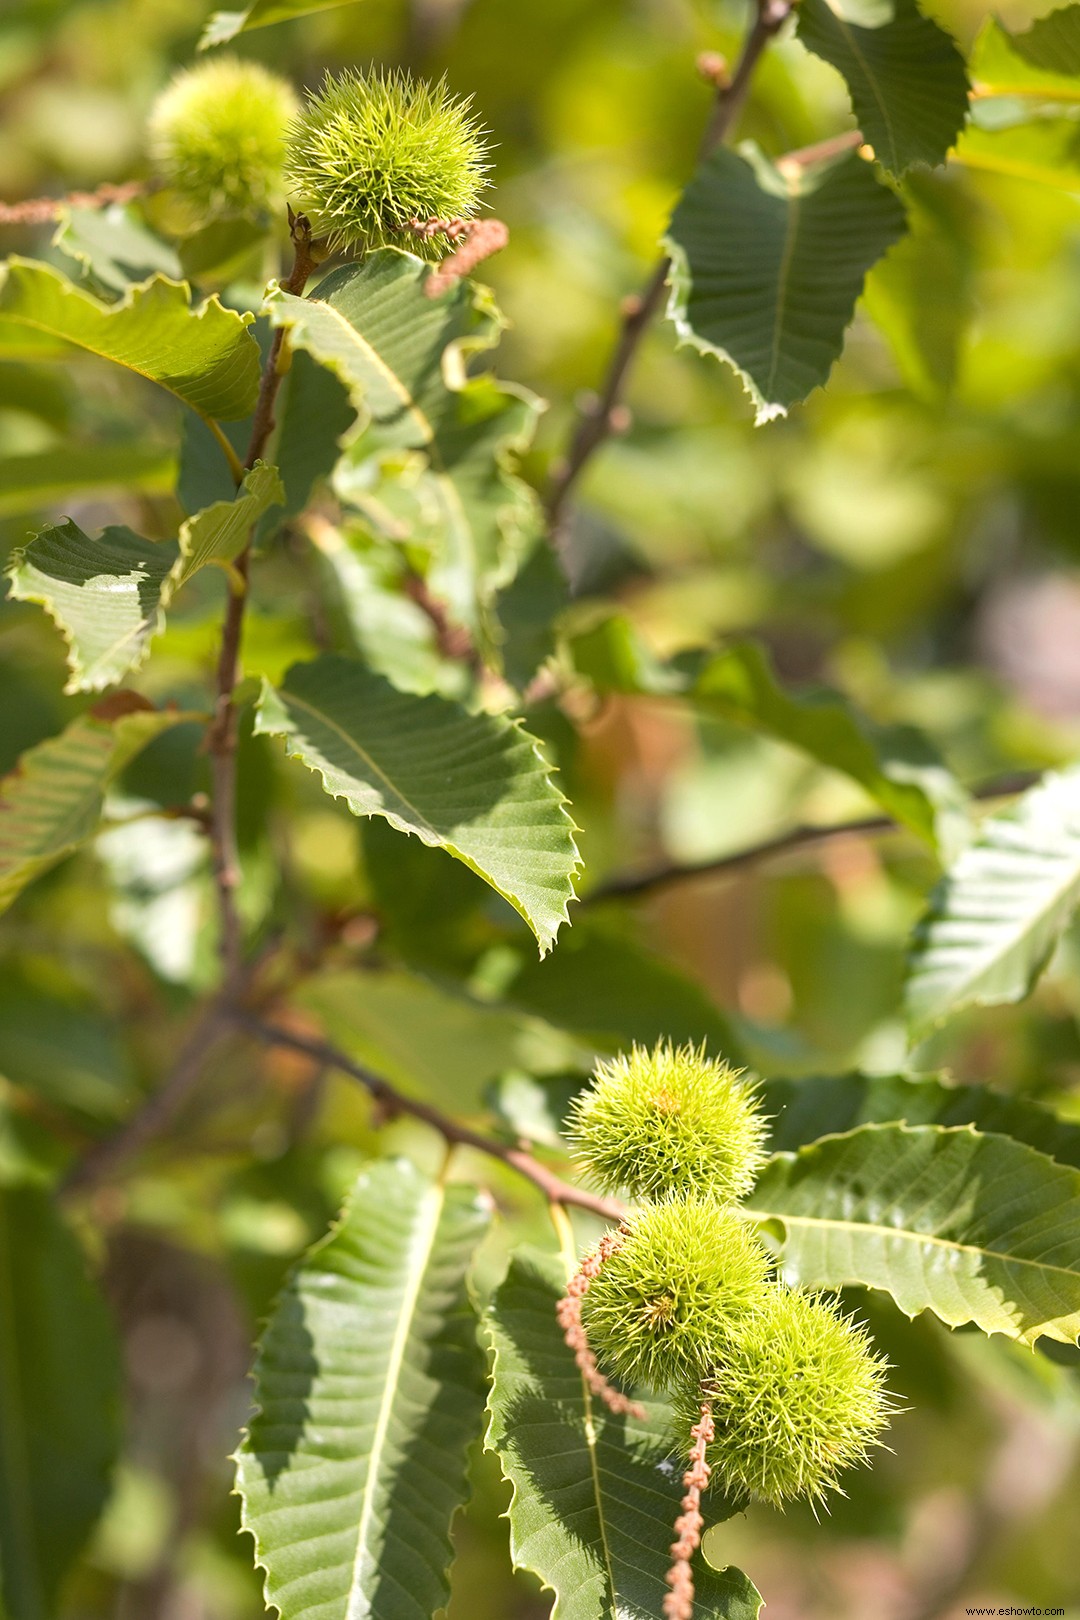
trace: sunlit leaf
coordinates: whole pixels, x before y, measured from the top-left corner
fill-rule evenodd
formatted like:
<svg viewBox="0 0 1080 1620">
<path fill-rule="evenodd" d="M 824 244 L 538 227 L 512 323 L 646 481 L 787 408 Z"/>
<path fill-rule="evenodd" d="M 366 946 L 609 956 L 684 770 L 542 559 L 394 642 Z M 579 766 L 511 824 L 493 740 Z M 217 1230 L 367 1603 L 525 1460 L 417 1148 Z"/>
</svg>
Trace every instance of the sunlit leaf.
<svg viewBox="0 0 1080 1620">
<path fill-rule="evenodd" d="M 555 1308 L 567 1280 L 561 1261 L 530 1249 L 516 1255 L 486 1317 L 494 1355 L 487 1448 L 496 1452 L 513 1494 L 508 1515 L 514 1565 L 532 1571 L 555 1596 L 553 1615 L 562 1620 L 658 1620 L 664 1600 L 672 1529 L 682 1493 L 679 1464 L 670 1455 L 669 1421 L 662 1405 L 651 1402 L 649 1422 L 617 1417 L 592 1401 L 556 1321 Z M 695 1620 L 757 1620 L 762 1600 L 747 1577 L 735 1567 L 713 1572 L 700 1557 L 695 1560 Z M 705 1517 L 724 1517 L 716 1502 L 705 1498 Z"/>
<path fill-rule="evenodd" d="M 244 9 L 214 12 L 206 24 L 199 45 L 200 51 L 226 43 L 242 32 L 267 26 L 354 2 L 354 0 L 255 0 Z"/>
<path fill-rule="evenodd" d="M 929 1309 L 951 1327 L 973 1322 L 983 1330 L 1031 1343 L 1041 1336 L 1071 1344 L 1080 1332 L 1080 1230 L 1076 1218 L 1080 1189 L 1080 1173 L 1009 1137 L 935 1125 L 870 1124 L 773 1158 L 745 1207 L 760 1219 L 780 1223 L 783 1229 L 782 1264 L 787 1277 L 807 1286 L 838 1287 L 855 1283 L 887 1291 L 909 1317 Z"/>
<path fill-rule="evenodd" d="M 1005 813 L 984 819 L 974 842 L 962 852 L 937 887 L 913 940 L 906 993 L 907 1011 L 914 1033 L 924 1033 L 952 1012 L 971 1004 L 985 1005 L 1020 1000 L 1031 990 L 1080 900 L 1080 770 L 1072 769 L 1048 776 L 1022 796 Z"/>
<path fill-rule="evenodd" d="M 251 319 L 221 305 L 215 296 L 193 308 L 187 284 L 159 275 L 129 290 L 121 302 L 108 306 L 71 283 L 55 268 L 16 257 L 0 268 L 0 356 L 6 354 L 5 333 L 21 328 L 68 343 L 125 367 L 161 385 L 205 417 L 229 419 L 247 415 L 254 406 L 259 382 L 259 348 L 247 328 Z"/>
<path fill-rule="evenodd" d="M 466 1285 L 466 1270 L 489 1221 L 488 1204 L 470 1187 L 430 1182 L 409 1163 L 379 1162 L 362 1173 L 337 1225 L 305 1258 L 286 1287 L 264 1334 L 255 1369 L 257 1411 L 237 1458 L 244 1527 L 255 1537 L 257 1564 L 266 1571 L 265 1599 L 286 1619 L 316 1613 L 324 1620 L 427 1620 L 447 1602 L 451 1519 L 465 1498 L 467 1450 L 479 1430 L 483 1407 L 483 1360 Z"/>
<path fill-rule="evenodd" d="M 125 766 L 153 737 L 191 717 L 178 711 L 158 711 L 134 694 L 121 692 L 106 700 L 69 725 L 66 730 L 26 752 L 15 769 L 0 781 L 0 912 L 6 909 L 26 885 L 92 836 L 101 818 L 105 790 Z"/>
<path fill-rule="evenodd" d="M 755 404 L 758 423 L 774 419 L 826 381 L 842 347 L 867 271 L 905 231 L 904 209 L 894 194 L 876 178 L 871 165 L 854 153 L 817 165 L 774 166 L 755 146 L 746 143 L 739 153 L 720 146 L 702 163 L 676 207 L 665 243 L 673 264 L 669 312 L 682 342 L 733 365 Z"/>
<path fill-rule="evenodd" d="M 12 597 L 42 604 L 69 643 L 70 691 L 96 691 L 115 683 L 144 662 L 152 638 L 164 627 L 164 611 L 179 588 L 209 563 L 225 567 L 239 555 L 259 517 L 283 497 L 275 468 L 257 462 L 234 500 L 215 504 L 182 524 L 178 542 L 157 542 L 144 539 L 126 527 L 110 527 L 92 539 L 70 520 L 41 528 L 28 545 L 15 553 L 8 571 Z"/>
<path fill-rule="evenodd" d="M 470 376 L 467 360 L 496 344 L 502 322 L 486 290 L 462 284 L 433 301 L 423 294 L 429 267 L 413 255 L 386 248 L 331 274 L 304 300 L 275 288 L 264 305 L 272 323 L 289 329 L 292 344 L 312 355 L 345 384 L 360 421 L 334 482 L 339 496 L 356 505 L 379 530 L 430 549 L 429 583 L 461 622 L 482 629 L 493 593 L 512 576 L 536 526 L 535 494 L 509 470 L 509 460 L 530 443 L 540 403 L 535 397 L 484 372 Z"/>
<path fill-rule="evenodd" d="M 949 34 L 921 12 L 914 0 L 802 0 L 797 9 L 798 35 L 803 44 L 838 70 L 846 80 L 858 126 L 880 163 L 897 177 L 916 164 L 942 165 L 963 124 L 967 109 L 968 84 L 963 57 Z"/>
<path fill-rule="evenodd" d="M 474 714 L 442 697 L 405 695 L 357 661 L 328 653 L 311 663 L 294 665 L 277 691 L 264 681 L 256 730 L 286 737 L 289 754 L 320 774 L 327 792 L 344 799 L 355 815 L 382 815 L 395 827 L 456 856 L 504 896 L 526 920 L 546 953 L 566 917 L 578 861 L 571 820 L 537 743 L 518 723 L 501 716 Z"/>
<path fill-rule="evenodd" d="M 0 1607 L 15 1620 L 45 1620 L 55 1609 L 61 1583 L 93 1526 L 109 1492 L 109 1477 L 120 1439 L 120 1349 L 105 1305 L 90 1281 L 77 1243 L 59 1218 L 48 1194 L 33 1186 L 0 1186 L 0 1599 Z"/>
</svg>

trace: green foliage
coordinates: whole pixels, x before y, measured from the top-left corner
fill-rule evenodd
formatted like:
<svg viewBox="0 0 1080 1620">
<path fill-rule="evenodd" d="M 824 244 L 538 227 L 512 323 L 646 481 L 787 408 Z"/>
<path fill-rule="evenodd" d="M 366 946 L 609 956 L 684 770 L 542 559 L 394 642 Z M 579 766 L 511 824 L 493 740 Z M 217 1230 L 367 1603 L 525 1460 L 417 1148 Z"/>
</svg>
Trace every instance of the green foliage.
<svg viewBox="0 0 1080 1620">
<path fill-rule="evenodd" d="M 746 1206 L 759 1220 L 779 1223 L 784 1233 L 782 1263 L 785 1276 L 804 1285 L 834 1288 L 853 1283 L 886 1290 L 909 1317 L 928 1309 L 952 1327 L 973 1322 L 986 1333 L 1000 1333 L 1030 1345 L 1041 1336 L 1072 1344 L 1080 1331 L 1080 1239 L 1074 1214 L 1080 1186 L 1078 1173 L 1017 1141 L 965 1127 L 917 1126 L 871 1123 L 771 1159 Z"/>
<path fill-rule="evenodd" d="M 962 852 L 932 895 L 929 910 L 914 934 L 905 1004 L 914 1032 L 923 1033 L 951 1012 L 973 1003 L 984 1005 L 1021 999 L 1048 963 L 1057 942 L 1080 901 L 1080 774 L 1074 770 L 1048 776 L 1003 814 L 986 818 L 970 848 Z"/>
<path fill-rule="evenodd" d="M 0 277 L 0 355 L 17 352 L 18 333 L 25 327 L 109 360 L 161 385 L 205 417 L 228 419 L 246 416 L 254 405 L 258 387 L 258 351 L 245 318 L 211 298 L 193 308 L 188 287 L 159 275 L 129 290 L 120 304 L 105 306 L 50 267 L 14 258 L 8 260 Z M 14 344 L 7 341 L 9 331 L 15 336 Z"/>
<path fill-rule="evenodd" d="M 968 84 L 963 55 L 946 32 L 922 13 L 914 0 L 890 0 L 878 5 L 872 0 L 803 0 L 798 9 L 798 35 L 803 44 L 838 70 L 847 83 L 855 116 L 863 136 L 884 168 L 898 178 L 915 164 L 942 165 L 963 124 L 967 111 Z"/>
<path fill-rule="evenodd" d="M 336 77 L 328 75 L 321 90 L 313 94 L 290 128 L 285 179 L 297 206 L 310 216 L 316 236 L 325 237 L 331 250 L 365 251 L 402 242 L 411 225 L 470 217 L 476 213 L 488 179 L 487 144 L 466 100 L 453 96 L 445 80 L 432 85 L 401 72 L 364 73 L 349 70 Z M 428 243 L 437 256 L 449 239 L 443 231 L 416 237 L 418 244 Z"/>
<path fill-rule="evenodd" d="M 673 263 L 670 314 L 681 342 L 726 361 L 736 370 L 755 406 L 759 424 L 777 418 L 828 380 L 868 272 L 905 230 L 904 207 L 858 154 L 848 154 L 834 161 L 776 167 L 758 148 L 747 145 L 740 154 L 720 146 L 703 162 L 676 207 L 665 243 Z"/>
<path fill-rule="evenodd" d="M 328 654 L 312 663 L 292 666 L 279 690 L 265 684 L 258 711 L 257 731 L 286 737 L 290 755 L 320 774 L 327 792 L 344 800 L 355 815 L 380 815 L 398 829 L 457 857 L 505 897 L 526 920 L 546 954 L 567 914 L 579 861 L 570 818 L 538 744 L 522 727 L 501 717 L 477 715 L 434 695 L 418 698 L 402 692 L 355 660 Z"/>
<path fill-rule="evenodd" d="M 555 1323 L 554 1308 L 566 1278 L 559 1260 L 527 1250 L 513 1258 L 506 1280 L 496 1292 L 486 1320 L 494 1357 L 487 1440 L 513 1490 L 509 1513 L 512 1557 L 516 1566 L 531 1570 L 554 1595 L 558 1620 L 604 1620 L 615 1612 L 632 1620 L 656 1620 L 664 1598 L 668 1543 L 682 1490 L 671 1470 L 657 1467 L 667 1450 L 663 1409 L 651 1405 L 648 1424 L 606 1413 L 594 1404 Z M 762 1600 L 746 1576 L 732 1566 L 718 1572 L 697 1568 L 697 1620 L 757 1620 Z"/>
<path fill-rule="evenodd" d="M 114 1330 L 102 1299 L 89 1281 L 79 1245 L 58 1217 L 46 1190 L 29 1185 L 0 1185 L 0 1399 L 4 1415 L 0 1431 L 0 1591 L 6 1613 L 23 1620 L 41 1620 L 53 1612 L 61 1585 L 94 1524 L 109 1491 L 109 1477 L 120 1441 L 120 1358 Z"/>
<path fill-rule="evenodd" d="M 69 642 L 70 691 L 97 691 L 114 684 L 145 661 L 152 638 L 164 628 L 164 613 L 176 591 L 204 566 L 214 563 L 227 568 L 245 546 L 252 524 L 283 496 L 275 470 L 258 462 L 233 501 L 217 503 L 181 525 L 177 543 L 151 542 L 123 527 L 110 527 L 94 540 L 69 521 L 43 529 L 13 557 L 8 573 L 13 598 L 42 604 Z"/>
<path fill-rule="evenodd" d="M 255 63 L 219 56 L 178 74 L 159 96 L 151 111 L 148 127 L 150 154 L 157 173 L 199 220 L 260 211 L 281 197 L 286 126 L 298 111 L 298 101 L 289 83 Z"/>
<path fill-rule="evenodd" d="M 884 1388 L 888 1365 L 873 1351 L 866 1332 L 824 1298 L 776 1287 L 764 1290 L 762 1299 L 727 1343 L 726 1353 L 699 1393 L 712 1404 L 717 1433 L 706 1453 L 717 1484 L 734 1498 L 754 1497 L 778 1507 L 798 1497 L 821 1503 L 829 1491 L 839 1490 L 838 1473 L 866 1460 L 888 1418 L 891 1402 Z M 701 1402 L 684 1393 L 676 1408 L 686 1433 L 699 1415 Z"/>
<path fill-rule="evenodd" d="M 591 1283 L 582 1303 L 582 1320 L 598 1362 L 624 1384 L 663 1392 L 696 1387 L 740 1336 L 743 1322 L 763 1305 L 769 1266 L 765 1252 L 738 1217 L 710 1198 L 676 1195 L 643 1207 L 631 1217 L 627 1235 Z"/>
<path fill-rule="evenodd" d="M 483 1200 L 470 1188 L 430 1182 L 409 1164 L 388 1162 L 362 1173 L 339 1221 L 293 1276 L 277 1305 L 262 1341 L 255 1370 L 257 1411 L 238 1456 L 244 1527 L 255 1537 L 257 1563 L 266 1571 L 266 1598 L 287 1620 L 316 1606 L 326 1615 L 348 1616 L 360 1607 L 375 1620 L 393 1616 L 426 1620 L 446 1599 L 450 1521 L 466 1495 L 466 1453 L 483 1409 L 482 1357 L 465 1284 L 466 1268 L 490 1218 Z"/>
<path fill-rule="evenodd" d="M 207 23 L 200 44 L 200 50 L 228 42 L 240 33 L 337 7 L 341 5 L 354 3 L 354 0 L 255 0 L 242 10 L 213 12 Z"/>
<path fill-rule="evenodd" d="M 1027 30 L 1010 34 L 1009 41 L 1013 51 L 1035 67 L 1059 75 L 1074 75 L 1080 72 L 1080 7 L 1071 4 L 1059 8 L 1039 18 Z"/>
<path fill-rule="evenodd" d="M 651 1051 L 635 1045 L 629 1057 L 620 1056 L 599 1065 L 593 1085 L 576 1100 L 572 1114 L 571 1141 L 579 1163 L 594 1183 L 610 1191 L 625 1190 L 639 1198 L 694 1193 L 724 1202 L 740 1199 L 751 1187 L 762 1161 L 761 1146 L 766 1127 L 752 1087 L 722 1059 L 708 1059 L 703 1048 L 675 1047 L 670 1043 L 660 1043 Z"/>
</svg>

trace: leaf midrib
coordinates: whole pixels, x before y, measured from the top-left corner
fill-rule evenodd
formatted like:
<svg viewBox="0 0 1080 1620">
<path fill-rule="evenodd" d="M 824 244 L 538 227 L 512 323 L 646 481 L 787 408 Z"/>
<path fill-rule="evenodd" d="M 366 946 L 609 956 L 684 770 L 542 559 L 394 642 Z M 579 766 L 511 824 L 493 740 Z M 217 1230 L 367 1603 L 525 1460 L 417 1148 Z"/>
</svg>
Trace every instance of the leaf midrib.
<svg viewBox="0 0 1080 1620">
<path fill-rule="evenodd" d="M 801 199 L 797 192 L 789 192 L 785 218 L 785 236 L 778 269 L 776 303 L 767 387 L 770 398 L 776 392 L 776 378 L 787 307 L 790 274 L 796 244 L 801 206 Z"/>
<path fill-rule="evenodd" d="M 887 132 L 892 152 L 893 168 L 899 167 L 899 153 L 896 135 L 889 112 L 887 102 L 882 95 L 873 72 L 857 41 L 854 31 L 844 18 L 834 11 L 832 14 L 839 30 L 848 43 L 851 52 L 862 71 L 876 101 Z"/>
<path fill-rule="evenodd" d="M 441 1181 L 431 1185 L 426 1192 L 419 1212 L 421 1216 L 409 1245 L 408 1260 L 415 1263 L 404 1295 L 387 1362 L 384 1387 L 372 1440 L 358 1523 L 357 1540 L 347 1606 L 347 1620 L 364 1620 L 372 1612 L 362 1585 L 363 1564 L 372 1519 L 374 1515 L 376 1490 L 381 1478 L 381 1465 L 401 1373 L 420 1294 L 434 1248 L 446 1196 L 445 1185 Z M 364 1604 L 363 1608 L 356 1607 L 358 1599 Z"/>
</svg>

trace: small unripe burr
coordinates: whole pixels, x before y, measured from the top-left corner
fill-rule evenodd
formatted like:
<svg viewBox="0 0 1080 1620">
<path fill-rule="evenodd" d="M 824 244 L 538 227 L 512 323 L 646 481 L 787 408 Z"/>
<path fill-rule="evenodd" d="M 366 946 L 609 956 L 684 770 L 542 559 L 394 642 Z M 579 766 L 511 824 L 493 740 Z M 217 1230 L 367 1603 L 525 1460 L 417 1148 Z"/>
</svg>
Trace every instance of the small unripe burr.
<svg viewBox="0 0 1080 1620">
<path fill-rule="evenodd" d="M 593 1085 L 576 1098 L 570 1120 L 570 1139 L 575 1156 L 590 1179 L 607 1192 L 624 1191 L 637 1198 L 654 1198 L 677 1192 L 709 1197 L 721 1202 L 736 1202 L 750 1191 L 763 1161 L 762 1147 L 767 1125 L 752 1087 L 723 1061 L 707 1058 L 703 1049 L 661 1043 L 651 1051 L 636 1045 L 630 1053 L 599 1064 Z"/>
<path fill-rule="evenodd" d="M 290 84 L 258 64 L 226 56 L 209 60 L 178 74 L 155 101 L 148 125 L 150 156 L 157 173 L 200 223 L 212 218 L 257 213 L 277 203 L 281 198 L 286 129 L 299 104 Z"/>
<path fill-rule="evenodd" d="M 715 1201 L 677 1195 L 643 1206 L 628 1219 L 619 1245 L 606 1259 L 582 1300 L 582 1323 L 601 1370 L 623 1384 L 663 1391 L 688 1383 L 695 1386 L 726 1351 L 743 1318 L 758 1306 L 769 1287 L 769 1259 L 747 1224 Z"/>
<path fill-rule="evenodd" d="M 710 1402 L 715 1431 L 706 1456 L 715 1482 L 733 1498 L 756 1498 L 777 1507 L 800 1497 L 819 1504 L 828 1492 L 840 1489 L 838 1477 L 846 1467 L 866 1461 L 896 1405 L 884 1387 L 888 1364 L 874 1351 L 865 1331 L 826 1298 L 777 1285 L 765 1291 L 757 1309 L 742 1322 L 725 1355 L 704 1382 L 681 1390 L 674 1403 L 682 1434 L 688 1435 L 704 1398 Z"/>
<path fill-rule="evenodd" d="M 328 75 L 321 89 L 312 95 L 289 129 L 285 175 L 291 203 L 310 219 L 315 236 L 325 237 L 331 250 L 362 251 L 388 245 L 407 247 L 426 257 L 440 259 L 478 207 L 488 180 L 487 144 L 468 100 L 453 95 L 444 80 L 432 85 L 401 72 L 367 73 L 348 71 L 335 78 Z"/>
</svg>

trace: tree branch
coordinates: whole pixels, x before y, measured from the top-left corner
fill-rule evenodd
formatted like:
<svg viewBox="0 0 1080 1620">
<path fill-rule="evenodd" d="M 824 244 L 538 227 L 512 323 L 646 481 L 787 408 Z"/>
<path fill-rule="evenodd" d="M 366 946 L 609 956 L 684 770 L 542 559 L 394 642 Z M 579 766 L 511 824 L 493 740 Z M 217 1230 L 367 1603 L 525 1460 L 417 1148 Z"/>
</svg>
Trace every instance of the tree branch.
<svg viewBox="0 0 1080 1620">
<path fill-rule="evenodd" d="M 672 261 L 666 256 L 659 261 L 641 294 L 627 299 L 623 306 L 621 331 L 596 402 L 580 417 L 566 457 L 554 472 L 547 502 L 548 519 L 555 531 L 563 524 L 570 495 L 593 455 L 619 427 L 619 407 L 626 380 L 642 338 L 662 302 Z M 719 85 L 713 112 L 699 149 L 699 162 L 708 156 L 726 137 L 745 104 L 754 70 L 770 39 L 779 31 L 791 13 L 794 0 L 757 0 L 756 10 L 731 79 Z"/>
<path fill-rule="evenodd" d="M 880 815 L 821 827 L 803 826 L 744 850 L 697 863 L 681 864 L 665 862 L 643 872 L 612 876 L 581 897 L 580 905 L 591 906 L 608 900 L 640 898 L 688 880 L 717 876 L 731 877 L 788 854 L 846 835 L 870 835 L 903 833 L 908 830 L 888 816 Z M 1039 779 L 1039 773 L 1021 773 L 1013 777 L 997 780 L 974 790 L 971 798 L 981 802 L 1008 798 L 1023 791 Z"/>
<path fill-rule="evenodd" d="M 507 1165 L 533 1183 L 551 1203 L 575 1205 L 611 1221 L 621 1221 L 627 1212 L 619 1202 L 591 1193 L 561 1179 L 524 1149 L 510 1146 L 471 1130 L 440 1110 L 399 1091 L 390 1082 L 326 1042 L 300 1035 L 235 1008 L 230 1015 L 232 1023 L 265 1043 L 308 1056 L 316 1063 L 338 1070 L 358 1083 L 392 1115 L 406 1114 L 431 1126 L 448 1144 L 470 1147 Z"/>
<path fill-rule="evenodd" d="M 236 767 L 237 721 L 234 694 L 240 671 L 240 646 L 248 594 L 251 548 L 251 538 L 234 565 L 217 667 L 215 712 L 207 735 L 206 750 L 210 757 L 212 786 L 210 837 L 214 881 L 218 895 L 221 930 L 220 950 L 226 987 L 235 988 L 241 971 L 243 948 L 242 924 L 235 898 L 240 879 L 236 832 Z M 263 371 L 243 470 L 250 470 L 264 453 L 275 424 L 274 407 L 283 374 L 284 328 L 276 329 Z M 294 248 L 294 264 L 284 287 L 287 292 L 300 296 L 317 262 L 312 253 L 310 226 L 307 217 L 290 213 L 290 226 Z"/>
<path fill-rule="evenodd" d="M 124 204 L 146 193 L 147 187 L 143 181 L 132 181 L 119 184 L 103 184 L 91 192 L 74 192 L 58 197 L 31 198 L 12 204 L 0 203 L 0 225 L 35 225 L 55 220 L 67 209 L 73 207 L 88 208 Z"/>
</svg>

